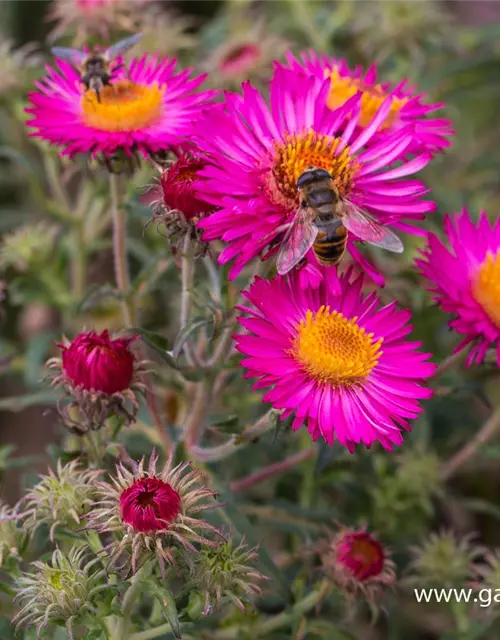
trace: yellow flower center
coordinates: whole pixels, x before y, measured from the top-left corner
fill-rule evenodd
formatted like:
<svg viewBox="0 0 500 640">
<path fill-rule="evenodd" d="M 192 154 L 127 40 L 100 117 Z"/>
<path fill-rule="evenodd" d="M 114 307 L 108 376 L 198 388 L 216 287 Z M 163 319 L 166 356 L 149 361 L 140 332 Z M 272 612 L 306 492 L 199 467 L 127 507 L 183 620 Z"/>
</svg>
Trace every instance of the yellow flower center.
<svg viewBox="0 0 500 640">
<path fill-rule="evenodd" d="M 357 324 L 357 316 L 350 319 L 345 318 L 340 312 L 330 310 L 329 306 L 321 306 L 317 312 L 307 311 L 306 318 L 301 321 L 292 352 L 308 374 L 319 382 L 342 386 L 348 386 L 359 382 L 368 376 L 376 365 L 382 353 L 380 349 L 383 339 L 373 341 L 373 334 L 369 334 Z"/>
<path fill-rule="evenodd" d="M 358 168 L 350 153 L 349 148 L 345 147 L 340 154 L 335 155 L 340 139 L 336 137 L 327 136 L 311 131 L 303 134 L 287 135 L 284 142 L 275 144 L 272 171 L 267 185 L 270 197 L 277 204 L 295 208 L 298 203 L 297 180 L 304 171 L 310 166 L 325 169 L 331 174 L 340 195 L 345 196 L 350 192 L 353 186 L 353 180 Z"/>
<path fill-rule="evenodd" d="M 359 119 L 360 126 L 365 127 L 370 123 L 384 100 L 387 98 L 387 94 L 383 89 L 380 84 L 374 85 L 367 85 L 360 79 L 341 76 L 335 67 L 331 71 L 325 70 L 325 77 L 330 77 L 331 83 L 330 91 L 327 100 L 327 106 L 333 110 L 341 106 L 350 98 L 360 91 L 363 92 L 361 99 L 361 111 Z M 391 109 L 385 121 L 380 128 L 381 130 L 392 126 L 396 120 L 402 108 L 408 102 L 407 98 L 398 98 L 393 96 L 392 101 Z"/>
<path fill-rule="evenodd" d="M 485 259 L 479 268 L 472 282 L 472 293 L 475 300 L 483 309 L 495 325 L 500 328 L 500 250 L 494 255 L 490 252 L 488 252 Z"/>
<path fill-rule="evenodd" d="M 128 80 L 123 80 L 103 88 L 99 95 L 99 100 L 94 90 L 87 90 L 82 98 L 81 104 L 85 123 L 89 126 L 102 130 L 112 132 L 137 130 L 149 126 L 158 120 L 162 113 L 165 85 L 159 87 L 157 83 L 150 85 L 143 85 L 134 83 Z"/>
</svg>

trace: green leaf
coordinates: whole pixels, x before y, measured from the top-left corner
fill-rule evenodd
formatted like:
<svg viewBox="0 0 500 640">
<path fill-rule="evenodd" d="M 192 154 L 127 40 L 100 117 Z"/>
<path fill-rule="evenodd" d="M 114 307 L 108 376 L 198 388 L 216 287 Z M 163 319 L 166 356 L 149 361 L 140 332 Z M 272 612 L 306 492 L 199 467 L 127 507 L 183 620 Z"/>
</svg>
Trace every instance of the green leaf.
<svg viewBox="0 0 500 640">
<path fill-rule="evenodd" d="M 30 394 L 9 397 L 0 399 L 0 410 L 15 412 L 19 412 L 29 407 L 38 405 L 45 406 L 52 406 L 56 404 L 59 396 L 52 391 L 47 390 Z"/>
<path fill-rule="evenodd" d="M 469 499 L 461 498 L 461 505 L 470 510 L 480 513 L 486 514 L 500 520 L 500 507 L 496 504 L 489 502 L 486 500 L 473 498 Z"/>
<path fill-rule="evenodd" d="M 178 335 L 175 341 L 172 353 L 173 357 L 177 359 L 181 353 L 184 345 L 192 333 L 204 326 L 214 323 L 212 321 L 206 318 L 200 317 L 202 318 L 195 318 L 184 327 Z"/>
<path fill-rule="evenodd" d="M 44 363 L 47 358 L 50 344 L 56 339 L 56 332 L 46 331 L 37 333 L 31 337 L 28 343 L 26 354 L 25 370 L 24 379 L 27 386 L 31 387 L 37 385 L 43 375 L 42 368 Z"/>
<path fill-rule="evenodd" d="M 162 611 L 168 623 L 171 625 L 174 636 L 179 639 L 182 637 L 181 629 L 174 597 L 170 590 L 164 587 L 150 581 L 141 581 L 141 585 L 145 593 L 158 600 L 162 608 Z"/>
</svg>

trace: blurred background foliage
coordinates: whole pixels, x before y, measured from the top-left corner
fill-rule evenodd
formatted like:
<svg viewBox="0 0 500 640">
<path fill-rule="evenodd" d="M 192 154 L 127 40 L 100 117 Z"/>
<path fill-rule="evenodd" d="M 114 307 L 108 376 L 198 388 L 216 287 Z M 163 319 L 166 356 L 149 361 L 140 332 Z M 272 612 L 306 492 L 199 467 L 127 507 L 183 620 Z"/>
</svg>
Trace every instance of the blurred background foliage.
<svg viewBox="0 0 500 640">
<path fill-rule="evenodd" d="M 321 534 L 322 528 L 336 518 L 353 527 L 366 522 L 395 552 L 401 583 L 384 601 L 384 612 L 373 626 L 363 613 L 341 627 L 329 623 L 344 614 L 330 604 L 306 628 L 299 617 L 288 630 L 268 634 L 270 638 L 409 640 L 499 638 L 500 629 L 496 609 L 416 603 L 404 580 L 412 557 L 423 585 L 446 583 L 448 570 L 464 587 L 470 576 L 470 553 L 463 537 L 475 533 L 474 543 L 494 549 L 500 546 L 500 438 L 494 439 L 456 473 L 445 478 L 445 462 L 476 433 L 500 399 L 500 378 L 496 369 L 487 365 L 464 372 L 450 371 L 441 378 L 435 398 L 426 403 L 426 413 L 416 423 L 401 452 L 391 455 L 376 448 L 352 456 L 339 448 L 320 446 L 318 455 L 289 472 L 233 496 L 225 490 L 234 525 L 251 542 L 263 541 L 267 571 L 277 572 L 296 594 L 307 590 L 310 568 L 300 562 L 301 551 Z M 229 45 L 258 44 L 262 55 L 252 79 L 264 87 L 266 72 L 271 72 L 271 61 L 289 46 L 295 53 L 308 47 L 367 67 L 376 61 L 382 79 L 397 81 L 404 76 L 435 101 L 443 101 L 457 131 L 451 151 L 431 161 L 423 176 L 438 204 L 438 212 L 429 216 L 425 226 L 440 233 L 444 214 L 466 206 L 476 213 L 484 207 L 494 219 L 500 210 L 500 116 L 500 2 L 284 0 L 280 1 L 239 1 L 160 2 L 170 36 L 156 35 L 167 53 L 178 55 L 182 63 L 211 71 L 213 84 L 234 87 L 234 79 L 224 78 L 216 64 Z M 84 325 L 112 328 L 117 321 L 116 303 L 105 298 L 102 287 L 112 280 L 106 189 L 97 172 L 92 174 L 82 165 L 79 175 L 58 159 L 57 153 L 30 142 L 23 129 L 25 93 L 43 68 L 21 64 L 23 74 L 9 86 L 9 55 L 0 58 L 0 234 L 11 234 L 18 226 L 28 224 L 32 236 L 17 236 L 17 255 L 25 249 L 26 263 L 13 266 L 3 252 L 5 286 L 9 294 L 3 305 L 0 344 L 0 442 L 0 465 L 4 498 L 12 502 L 18 497 L 20 484 L 30 484 L 36 472 L 47 468 L 46 446 L 61 442 L 63 432 L 46 408 L 54 405 L 54 395 L 38 385 L 53 340 Z M 161 235 L 142 229 L 150 213 L 137 196 L 138 189 L 151 181 L 152 171 L 144 167 L 129 184 L 130 253 L 137 282 L 148 282 L 148 294 L 143 300 L 146 329 L 172 335 L 171 321 L 180 289 L 178 271 Z M 390 277 L 385 293 L 412 309 L 416 334 L 439 362 L 449 355 L 458 338 L 448 331 L 445 315 L 433 306 L 411 267 L 422 241 L 406 237 L 403 262 L 377 252 L 377 262 Z M 90 290 L 76 305 L 64 283 L 74 248 L 70 237 L 56 230 L 66 215 L 58 202 L 57 181 L 64 174 L 70 193 L 79 193 L 80 181 L 89 181 L 94 195 L 86 222 L 91 232 Z M 310 445 L 309 435 L 280 430 L 246 446 L 243 452 L 213 467 L 221 486 Z M 16 48 L 33 43 L 40 58 L 48 60 L 49 1 L 4 1 L 0 3 L 1 36 L 12 39 Z M 233 359 L 226 373 L 231 383 L 209 420 L 218 434 L 240 433 L 243 426 L 263 412 L 259 393 L 251 393 Z M 173 426 L 187 407 L 176 380 L 165 370 L 165 383 L 158 388 L 161 409 Z M 125 433 L 131 456 L 151 447 L 140 428 Z M 198 322 L 206 322 L 207 284 L 199 274 Z M 281 598 L 268 596 L 260 605 L 262 612 L 279 612 L 284 606 Z M 229 305 L 238 287 L 229 287 L 221 269 L 222 297 Z M 453 530 L 456 537 L 434 538 L 430 534 Z M 7 639 L 11 631 L 1 629 L 0 636 Z M 70 206 L 85 206 L 85 199 Z M 64 448 L 72 448 L 66 436 Z"/>
</svg>

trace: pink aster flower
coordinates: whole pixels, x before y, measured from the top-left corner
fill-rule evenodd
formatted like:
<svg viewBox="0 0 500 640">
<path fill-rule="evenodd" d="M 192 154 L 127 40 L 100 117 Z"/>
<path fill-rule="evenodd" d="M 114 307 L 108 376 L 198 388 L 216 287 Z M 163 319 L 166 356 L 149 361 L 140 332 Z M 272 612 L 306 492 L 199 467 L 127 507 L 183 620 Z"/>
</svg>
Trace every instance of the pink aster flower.
<svg viewBox="0 0 500 640">
<path fill-rule="evenodd" d="M 490 347 L 496 346 L 498 366 L 500 363 L 500 219 L 491 224 L 483 210 L 476 224 L 472 221 L 465 207 L 460 213 L 445 218 L 445 231 L 448 241 L 449 249 L 433 234 L 429 235 L 428 246 L 423 253 L 423 258 L 416 261 L 417 266 L 428 282 L 428 287 L 433 297 L 445 312 L 456 316 L 450 323 L 450 327 L 465 336 L 462 342 L 456 347 L 455 352 L 460 351 L 472 342 L 473 346 L 467 358 L 468 366 L 474 362 L 481 363 Z"/>
<path fill-rule="evenodd" d="M 425 151 L 434 153 L 441 152 L 450 145 L 449 138 L 455 133 L 449 120 L 430 115 L 446 106 L 442 103 L 426 104 L 424 94 L 419 93 L 404 80 L 394 86 L 389 82 L 377 83 L 377 68 L 373 64 L 366 73 L 359 65 L 352 70 L 343 59 L 339 60 L 310 51 L 300 54 L 300 61 L 289 52 L 286 56 L 290 69 L 298 73 L 302 72 L 311 73 L 320 79 L 327 78 L 330 83 L 330 89 L 326 97 L 328 108 L 335 110 L 353 96 L 359 93 L 361 97 L 361 111 L 358 123 L 360 127 L 368 126 L 383 102 L 390 97 L 390 109 L 379 128 L 381 132 L 394 131 L 409 125 L 414 140 L 407 151 L 414 153 Z"/>
<path fill-rule="evenodd" d="M 63 387 L 71 401 L 62 412 L 63 417 L 68 425 L 80 433 L 101 427 L 109 416 L 118 413 L 130 422 L 134 421 L 138 406 L 136 392 L 142 393 L 145 388 L 142 378 L 145 368 L 145 362 L 139 361 L 130 349 L 131 344 L 138 336 L 111 338 L 106 329 L 99 334 L 93 331 L 80 334 L 71 342 L 66 339 L 57 345 L 62 351 L 62 358 L 52 358 L 48 363 L 48 368 L 57 370 L 55 374 L 51 375 L 54 385 Z M 73 408 L 77 410 L 76 417 L 71 415 Z"/>
<path fill-rule="evenodd" d="M 362 296 L 363 275 L 353 279 L 350 268 L 338 281 L 334 269 L 323 268 L 323 279 L 318 289 L 300 289 L 296 272 L 290 277 L 278 277 L 271 281 L 256 279 L 245 295 L 254 307 L 242 308 L 249 316 L 238 318 L 249 334 L 236 335 L 237 349 L 247 356 L 241 363 L 247 370 L 246 377 L 260 378 L 254 388 L 272 387 L 262 399 L 282 411 L 281 420 L 293 415 L 292 429 L 296 430 L 305 423 L 314 441 L 321 436 L 330 445 L 336 440 L 352 452 L 358 442 L 369 446 L 377 440 L 388 450 L 403 442 L 401 430 L 410 430 L 409 420 L 414 419 L 421 411 L 420 399 L 429 397 L 433 393 L 422 385 L 434 372 L 435 365 L 428 362 L 429 354 L 418 351 L 420 344 L 403 339 L 411 331 L 409 311 L 397 310 L 395 302 L 382 307 L 375 293 Z M 340 294 L 335 290 L 338 283 Z"/>
<path fill-rule="evenodd" d="M 84 89 L 78 73 L 71 64 L 61 60 L 56 60 L 56 68 L 47 67 L 48 76 L 35 84 L 39 90 L 28 95 L 32 106 L 26 110 L 33 116 L 26 124 L 35 130 L 32 134 L 62 148 L 62 154 L 72 157 L 78 153 L 104 154 L 107 158 L 121 151 L 130 156 L 137 152 L 145 156 L 159 152 L 163 152 L 171 146 L 182 143 L 192 130 L 193 123 L 199 116 L 203 107 L 215 92 L 194 92 L 206 76 L 199 76 L 190 79 L 190 70 L 175 73 L 175 59 L 164 59 L 144 56 L 133 60 L 128 67 L 113 72 L 112 85 L 104 87 L 98 99 L 94 91 Z"/>
<path fill-rule="evenodd" d="M 235 260 L 229 276 L 235 278 L 244 265 L 270 246 L 275 248 L 298 209 L 299 199 L 296 182 L 305 169 L 311 165 L 326 169 L 332 176 L 340 195 L 372 213 L 382 223 L 390 224 L 398 229 L 415 232 L 414 228 L 402 222 L 421 219 L 436 207 L 433 202 L 421 200 L 427 189 L 420 181 L 405 179 L 423 168 L 430 159 L 430 154 L 424 153 L 409 161 L 401 160 L 413 141 L 412 133 L 403 128 L 373 143 L 374 134 L 390 112 L 392 97 L 385 98 L 370 124 L 361 130 L 357 125 L 362 110 L 359 97 L 352 98 L 334 111 L 326 106 L 326 97 L 330 89 L 330 81 L 292 72 L 280 67 L 276 71 L 270 85 L 270 108 L 259 92 L 247 83 L 243 85 L 243 95 L 226 94 L 225 107 L 217 105 L 206 112 L 206 118 L 199 130 L 199 146 L 212 163 L 199 173 L 205 179 L 200 187 L 203 197 L 221 209 L 198 224 L 205 231 L 204 240 L 223 239 L 227 244 L 218 261 L 225 263 Z M 348 240 L 348 249 L 356 261 L 364 260 L 354 244 L 355 237 L 351 235 Z"/>
</svg>

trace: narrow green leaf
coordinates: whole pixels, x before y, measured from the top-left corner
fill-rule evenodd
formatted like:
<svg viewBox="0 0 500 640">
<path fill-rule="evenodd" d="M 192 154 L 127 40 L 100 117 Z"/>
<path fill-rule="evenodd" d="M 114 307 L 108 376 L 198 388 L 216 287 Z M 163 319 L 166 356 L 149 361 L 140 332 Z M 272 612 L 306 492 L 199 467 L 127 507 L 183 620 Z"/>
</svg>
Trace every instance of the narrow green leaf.
<svg viewBox="0 0 500 640">
<path fill-rule="evenodd" d="M 30 394 L 10 397 L 0 399 L 0 410 L 4 410 L 14 412 L 19 412 L 29 407 L 38 405 L 47 406 L 51 406 L 57 404 L 58 396 L 51 391 L 47 390 Z"/>
<path fill-rule="evenodd" d="M 152 597 L 158 600 L 162 608 L 162 611 L 168 623 L 171 625 L 174 636 L 179 639 L 182 637 L 181 629 L 174 597 L 170 590 L 164 587 L 149 581 L 141 581 L 141 584 L 145 592 Z"/>
</svg>

